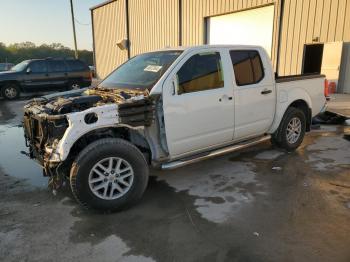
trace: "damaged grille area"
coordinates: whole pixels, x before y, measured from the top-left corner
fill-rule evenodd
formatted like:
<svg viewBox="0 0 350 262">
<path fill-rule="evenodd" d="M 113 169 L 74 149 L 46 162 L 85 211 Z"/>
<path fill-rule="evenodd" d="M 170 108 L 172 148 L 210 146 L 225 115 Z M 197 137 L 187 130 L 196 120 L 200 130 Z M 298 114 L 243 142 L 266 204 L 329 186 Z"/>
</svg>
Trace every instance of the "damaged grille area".
<svg viewBox="0 0 350 262">
<path fill-rule="evenodd" d="M 25 112 L 23 122 L 26 142 L 29 149 L 29 156 L 38 160 L 43 166 L 50 157 L 47 152 L 51 151 L 46 149 L 54 149 L 64 135 L 69 125 L 68 120 L 70 115 L 90 109 L 84 117 L 84 123 L 88 125 L 93 124 L 98 125 L 99 118 L 92 108 L 103 106 L 109 104 L 117 104 L 117 110 L 115 123 L 135 127 L 150 126 L 153 122 L 155 118 L 155 104 L 149 95 L 148 91 L 116 89 L 92 88 L 72 93 L 63 93 L 53 97 L 45 97 L 30 101 L 24 108 Z"/>
<path fill-rule="evenodd" d="M 55 119 L 51 119 L 48 117 L 44 117 L 39 115 L 35 115 L 29 111 L 25 111 L 23 122 L 25 138 L 26 144 L 29 149 L 29 157 L 37 159 L 39 163 L 43 165 L 45 160 L 45 146 L 54 144 L 56 140 L 58 142 L 64 135 L 65 131 L 68 127 L 68 120 L 64 117 L 59 117 Z"/>
<path fill-rule="evenodd" d="M 155 118 L 155 107 L 154 102 L 149 99 L 146 100 L 134 101 L 131 103 L 127 103 L 121 104 L 118 106 L 119 118 L 120 123 L 135 127 L 140 126 L 150 126 L 153 122 Z"/>
</svg>

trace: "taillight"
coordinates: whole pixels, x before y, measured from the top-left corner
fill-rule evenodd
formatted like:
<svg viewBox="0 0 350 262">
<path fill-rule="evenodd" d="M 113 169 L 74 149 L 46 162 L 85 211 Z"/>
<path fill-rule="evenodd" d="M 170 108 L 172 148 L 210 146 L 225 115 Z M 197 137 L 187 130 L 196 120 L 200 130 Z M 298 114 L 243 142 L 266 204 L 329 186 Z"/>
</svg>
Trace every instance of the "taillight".
<svg viewBox="0 0 350 262">
<path fill-rule="evenodd" d="M 325 79 L 324 84 L 324 95 L 325 97 L 329 97 L 329 88 L 328 81 L 329 80 Z"/>
</svg>

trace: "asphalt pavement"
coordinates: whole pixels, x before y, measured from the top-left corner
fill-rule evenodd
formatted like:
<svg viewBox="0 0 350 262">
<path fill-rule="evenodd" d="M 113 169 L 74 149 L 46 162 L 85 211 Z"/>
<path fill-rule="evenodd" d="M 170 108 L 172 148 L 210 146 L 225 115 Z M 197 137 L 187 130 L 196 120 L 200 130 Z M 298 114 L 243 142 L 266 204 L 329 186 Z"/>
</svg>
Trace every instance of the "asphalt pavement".
<svg viewBox="0 0 350 262">
<path fill-rule="evenodd" d="M 19 152 L 26 150 L 21 123 L 22 109 L 26 99 L 12 102 L 0 100 L 0 261 L 211 261 L 350 261 L 350 142 L 344 134 L 349 132 L 350 127 L 326 125 L 319 127 L 307 135 L 302 145 L 296 152 L 290 153 L 272 147 L 269 142 L 240 152 L 227 155 L 171 171 L 153 171 L 147 190 L 141 202 L 130 209 L 119 213 L 101 214 L 82 209 L 73 199 L 68 186 L 54 195 L 47 188 L 47 178 L 43 178 L 40 166 Z"/>
</svg>

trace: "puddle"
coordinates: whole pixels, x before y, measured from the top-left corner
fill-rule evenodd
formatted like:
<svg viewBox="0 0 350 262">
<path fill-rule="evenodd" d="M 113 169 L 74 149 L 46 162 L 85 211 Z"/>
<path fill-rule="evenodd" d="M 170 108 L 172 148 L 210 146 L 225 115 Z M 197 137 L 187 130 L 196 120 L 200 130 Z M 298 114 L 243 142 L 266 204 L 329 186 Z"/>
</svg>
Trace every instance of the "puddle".
<svg viewBox="0 0 350 262">
<path fill-rule="evenodd" d="M 268 150 L 261 152 L 257 154 L 254 158 L 256 159 L 263 160 L 274 160 L 278 158 L 280 156 L 285 154 L 284 152 L 276 150 Z"/>
<path fill-rule="evenodd" d="M 324 171 L 337 168 L 342 165 L 350 165 L 350 152 L 349 148 L 350 144 L 345 140 L 341 137 L 327 136 L 329 137 L 321 137 L 316 140 L 317 142 L 314 144 L 307 146 L 307 149 L 310 153 L 307 162 L 311 163 L 311 166 L 320 171 Z"/>
<path fill-rule="evenodd" d="M 255 200 L 257 194 L 266 194 L 260 190 L 261 186 L 256 179 L 254 170 L 256 166 L 252 163 L 237 161 L 228 161 L 223 158 L 215 161 L 208 161 L 211 163 L 202 163 L 196 166 L 187 167 L 186 174 L 179 175 L 177 171 L 160 178 L 165 181 L 178 192 L 184 191 L 196 198 L 194 205 L 203 218 L 216 223 L 221 223 L 225 222 L 240 209 L 240 207 Z"/>
<path fill-rule="evenodd" d="M 0 166 L 3 172 L 8 175 L 14 177 L 21 179 L 25 179 L 29 183 L 34 186 L 39 187 L 47 187 L 48 179 L 42 176 L 42 170 L 40 166 L 26 156 L 20 153 L 27 150 L 24 139 L 23 131 L 22 127 L 14 126 L 2 125 L 0 128 Z"/>
</svg>

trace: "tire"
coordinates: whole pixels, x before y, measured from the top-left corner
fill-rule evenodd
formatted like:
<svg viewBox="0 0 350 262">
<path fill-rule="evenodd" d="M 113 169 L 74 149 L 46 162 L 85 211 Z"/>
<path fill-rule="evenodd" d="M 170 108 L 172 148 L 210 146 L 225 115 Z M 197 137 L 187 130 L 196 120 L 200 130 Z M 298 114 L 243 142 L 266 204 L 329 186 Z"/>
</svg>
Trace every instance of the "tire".
<svg viewBox="0 0 350 262">
<path fill-rule="evenodd" d="M 13 100 L 17 99 L 20 95 L 20 89 L 18 85 L 19 84 L 14 83 L 10 83 L 8 84 L 7 84 L 2 88 L 1 93 L 4 98 L 8 100 Z"/>
<path fill-rule="evenodd" d="M 149 174 L 149 168 L 146 159 L 139 149 L 127 141 L 121 139 L 109 138 L 101 139 L 90 144 L 83 150 L 79 154 L 73 163 L 70 174 L 70 183 L 72 192 L 77 201 L 85 207 L 102 211 L 118 211 L 130 207 L 140 200 L 147 186 Z M 113 170 L 107 170 L 111 162 L 116 171 L 113 175 Z M 126 170 L 119 173 L 117 170 Z M 121 180 L 125 181 L 122 184 Z M 99 165 L 102 165 L 104 169 Z"/>
<path fill-rule="evenodd" d="M 272 135 L 270 140 L 271 144 L 275 146 L 280 147 L 280 143 L 278 142 L 276 137 L 274 136 L 276 135 Z"/>
<path fill-rule="evenodd" d="M 291 107 L 287 109 L 287 110 L 283 118 L 277 131 L 272 135 L 271 142 L 275 145 L 282 148 L 286 149 L 288 151 L 292 151 L 298 148 L 302 142 L 305 135 L 306 129 L 306 117 L 304 112 L 297 108 Z"/>
</svg>

